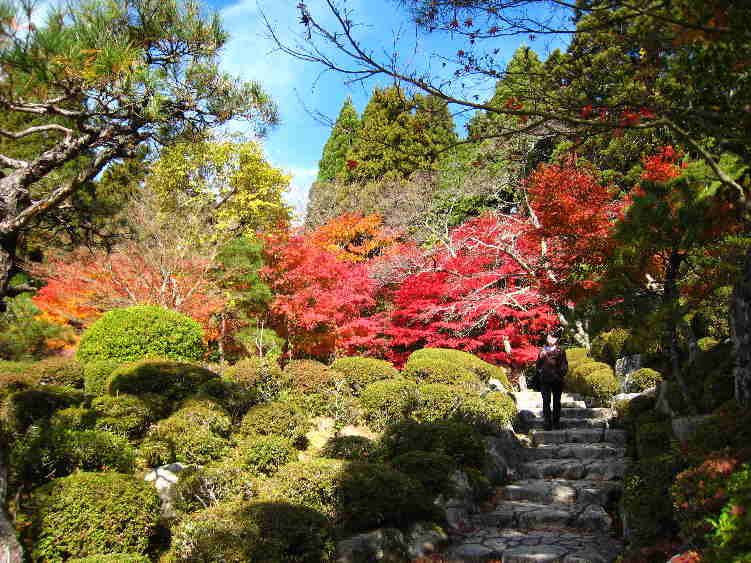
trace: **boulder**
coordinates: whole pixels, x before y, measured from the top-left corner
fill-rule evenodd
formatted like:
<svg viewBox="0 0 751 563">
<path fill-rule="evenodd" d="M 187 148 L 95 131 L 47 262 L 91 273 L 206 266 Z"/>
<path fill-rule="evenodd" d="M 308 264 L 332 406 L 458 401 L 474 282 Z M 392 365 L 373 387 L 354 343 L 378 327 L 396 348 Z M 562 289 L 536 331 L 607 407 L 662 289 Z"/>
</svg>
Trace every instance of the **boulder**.
<svg viewBox="0 0 751 563">
<path fill-rule="evenodd" d="M 146 474 L 144 480 L 148 482 L 153 482 L 161 502 L 161 514 L 164 519 L 172 519 L 176 517 L 174 506 L 174 496 L 173 492 L 174 486 L 179 480 L 178 474 L 190 466 L 180 463 L 172 463 L 167 465 L 161 466 Z"/>
</svg>

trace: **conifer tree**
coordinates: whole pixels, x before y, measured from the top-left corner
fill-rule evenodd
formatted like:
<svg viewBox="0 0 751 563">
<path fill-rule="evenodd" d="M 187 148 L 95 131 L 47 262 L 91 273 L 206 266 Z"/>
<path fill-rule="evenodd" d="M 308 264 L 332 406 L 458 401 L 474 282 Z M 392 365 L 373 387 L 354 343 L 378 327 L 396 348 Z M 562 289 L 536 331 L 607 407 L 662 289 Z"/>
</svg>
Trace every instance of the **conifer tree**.
<svg viewBox="0 0 751 563">
<path fill-rule="evenodd" d="M 318 181 L 332 181 L 345 171 L 346 155 L 351 148 L 360 125 L 360 118 L 349 96 L 343 104 L 330 136 L 324 147 L 322 157 L 319 163 Z"/>
</svg>

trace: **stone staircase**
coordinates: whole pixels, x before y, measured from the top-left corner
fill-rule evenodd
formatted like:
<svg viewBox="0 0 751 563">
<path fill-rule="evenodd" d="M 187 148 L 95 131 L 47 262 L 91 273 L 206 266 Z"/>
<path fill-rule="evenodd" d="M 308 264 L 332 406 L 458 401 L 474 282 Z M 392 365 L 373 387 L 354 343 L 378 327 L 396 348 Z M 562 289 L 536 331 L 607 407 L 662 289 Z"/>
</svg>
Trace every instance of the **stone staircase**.
<svg viewBox="0 0 751 563">
<path fill-rule="evenodd" d="M 623 551 L 611 517 L 605 509 L 613 507 L 622 491 L 622 481 L 627 463 L 625 431 L 609 428 L 613 413 L 611 409 L 586 408 L 584 403 L 564 394 L 560 430 L 545 431 L 540 394 L 531 392 L 515 392 L 521 429 L 529 433 L 531 447 L 524 449 L 524 460 L 517 472 L 518 481 L 497 489 L 492 509 L 472 516 L 467 528 L 441 555 L 442 561 L 462 562 L 497 561 L 504 563 L 611 563 Z"/>
</svg>

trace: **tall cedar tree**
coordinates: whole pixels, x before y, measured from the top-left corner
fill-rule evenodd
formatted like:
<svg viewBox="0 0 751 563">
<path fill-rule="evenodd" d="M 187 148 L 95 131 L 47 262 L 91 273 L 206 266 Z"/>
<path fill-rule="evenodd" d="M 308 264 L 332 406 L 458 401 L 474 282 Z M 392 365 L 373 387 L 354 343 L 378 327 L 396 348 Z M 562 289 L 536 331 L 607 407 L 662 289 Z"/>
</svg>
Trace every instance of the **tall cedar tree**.
<svg viewBox="0 0 751 563">
<path fill-rule="evenodd" d="M 322 157 L 319 163 L 318 182 L 325 181 L 331 181 L 341 176 L 346 171 L 346 155 L 351 150 L 360 126 L 360 119 L 356 109 L 353 104 L 351 98 L 348 97 L 342 107 L 332 130 L 331 135 L 324 146 Z"/>
<path fill-rule="evenodd" d="M 436 168 L 440 153 L 457 140 L 453 120 L 445 103 L 433 97 L 421 95 L 409 96 L 398 86 L 382 89 L 377 87 L 363 113 L 360 130 L 354 144 L 346 157 L 346 179 L 351 182 L 383 179 L 406 178 L 416 171 L 432 170 Z"/>
</svg>

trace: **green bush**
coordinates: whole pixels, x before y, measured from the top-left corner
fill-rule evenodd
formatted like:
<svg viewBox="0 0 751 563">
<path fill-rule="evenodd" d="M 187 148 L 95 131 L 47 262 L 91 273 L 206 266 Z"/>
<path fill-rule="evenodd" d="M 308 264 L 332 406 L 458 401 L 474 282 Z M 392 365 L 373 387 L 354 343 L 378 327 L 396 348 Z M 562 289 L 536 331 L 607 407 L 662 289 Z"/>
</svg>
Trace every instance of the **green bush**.
<svg viewBox="0 0 751 563">
<path fill-rule="evenodd" d="M 0 362 L 0 400 L 2 400 L 12 393 L 28 390 L 34 387 L 38 382 L 36 378 L 28 374 L 26 368 L 27 364 L 18 362 Z"/>
<path fill-rule="evenodd" d="M 627 392 L 636 393 L 641 392 L 654 387 L 660 382 L 662 381 L 662 375 L 658 372 L 649 368 L 642 368 L 628 375 L 628 385 Z"/>
<path fill-rule="evenodd" d="M 228 414 L 217 404 L 207 400 L 196 399 L 183 404 L 181 408 L 170 416 L 151 427 L 141 447 L 139 454 L 141 458 L 166 463 L 177 461 L 185 463 L 202 465 L 223 457 L 230 447 L 227 437 L 231 427 L 231 420 Z M 166 459 L 160 456 L 171 451 L 174 455 L 174 459 Z M 163 442 L 164 445 L 157 447 L 153 442 Z M 148 455 L 151 449 L 151 457 Z"/>
<path fill-rule="evenodd" d="M 197 390 L 197 395 L 209 398 L 222 406 L 231 416 L 233 420 L 238 420 L 253 406 L 258 403 L 259 398 L 255 390 L 249 389 L 240 383 L 225 376 L 218 378 L 213 378 L 202 384 Z"/>
<path fill-rule="evenodd" d="M 612 369 L 606 364 L 595 362 L 578 363 L 574 370 L 569 370 L 569 373 L 565 380 L 565 389 L 569 392 L 578 393 L 596 398 L 602 402 L 606 402 L 619 392 L 620 385 L 614 374 Z"/>
<path fill-rule="evenodd" d="M 210 562 L 237 563 L 255 562 L 262 563 L 327 563 L 334 560 L 334 547 L 329 524 L 324 516 L 311 509 L 284 503 L 252 502 L 232 502 L 217 505 L 193 514 L 183 519 L 173 532 L 168 560 L 175 563 Z"/>
<path fill-rule="evenodd" d="M 416 393 L 417 401 L 414 409 L 411 413 L 411 418 L 418 422 L 433 422 L 441 420 L 446 420 L 454 416 L 457 412 L 464 398 L 464 392 L 460 389 L 454 386 L 436 383 L 429 384 L 418 385 Z"/>
<path fill-rule="evenodd" d="M 136 463 L 138 467 L 145 468 L 151 468 L 156 467 L 174 462 L 176 458 L 175 450 L 172 442 L 162 438 L 155 434 L 147 435 L 138 446 L 136 453 Z"/>
<path fill-rule="evenodd" d="M 277 502 L 288 502 L 294 505 L 299 505 L 317 511 L 333 521 L 337 515 L 337 489 L 340 477 L 348 465 L 344 461 L 321 458 L 316 458 L 305 462 L 293 462 L 281 467 L 273 478 L 258 483 L 261 499 Z"/>
<path fill-rule="evenodd" d="M 467 369 L 474 373 L 484 382 L 491 378 L 498 379 L 508 392 L 512 389 L 505 369 L 499 366 L 496 366 L 485 361 L 472 354 L 458 350 L 439 348 L 425 348 L 413 352 L 409 357 L 407 361 L 421 359 L 431 359 L 445 361 Z"/>
<path fill-rule="evenodd" d="M 83 369 L 84 377 L 84 388 L 87 393 L 93 395 L 105 395 L 108 391 L 109 379 L 113 372 L 123 364 L 117 360 L 98 360 L 86 364 Z"/>
<path fill-rule="evenodd" d="M 671 446 L 671 440 L 673 436 L 671 422 L 668 420 L 650 421 L 640 422 L 637 426 L 636 441 L 636 448 L 637 454 L 640 459 L 655 457 L 669 453 Z"/>
<path fill-rule="evenodd" d="M 292 441 L 284 437 L 275 435 L 251 435 L 240 442 L 233 451 L 232 457 L 238 465 L 247 469 L 253 474 L 268 477 L 277 472 L 280 466 L 297 460 L 297 452 L 294 447 Z"/>
<path fill-rule="evenodd" d="M 51 426 L 72 430 L 88 430 L 93 429 L 96 422 L 97 414 L 95 410 L 85 407 L 69 407 L 55 412 L 50 420 Z"/>
<path fill-rule="evenodd" d="M 238 466 L 231 458 L 203 467 L 194 466 L 183 469 L 179 475 L 179 479 L 173 489 L 175 509 L 180 513 L 185 514 L 197 511 L 222 502 L 249 500 L 257 495 L 254 486 L 254 474 L 243 467 Z"/>
<path fill-rule="evenodd" d="M 71 358 L 59 357 L 48 358 L 29 364 L 27 373 L 33 377 L 42 385 L 56 385 L 77 388 L 83 388 L 84 379 L 83 366 Z"/>
<path fill-rule="evenodd" d="M 61 477 L 76 471 L 114 470 L 122 472 L 130 472 L 134 470 L 135 454 L 134 449 L 125 438 L 101 430 L 70 430 L 66 428 L 31 426 L 27 432 L 13 442 L 10 452 L 10 480 L 14 486 L 28 487 L 43 483 L 54 477 Z"/>
<path fill-rule="evenodd" d="M 31 294 L 25 293 L 12 298 L 5 298 L 6 310 L 0 314 L 0 357 L 9 360 L 37 360 L 50 351 L 47 346 L 48 340 L 62 336 L 67 329 L 40 318 L 41 311 L 32 303 Z"/>
<path fill-rule="evenodd" d="M 147 557 L 142 555 L 125 553 L 117 553 L 115 554 L 109 554 L 95 555 L 83 558 L 67 559 L 68 563 L 150 563 L 150 559 Z"/>
<path fill-rule="evenodd" d="M 142 480 L 129 475 L 114 473 L 90 473 L 82 472 L 55 480 L 33 491 L 25 510 L 31 524 L 25 532 L 28 540 L 32 557 L 35 561 L 60 562 L 75 557 L 84 557 L 104 553 L 128 552 L 134 554 L 145 554 L 157 529 L 160 512 L 160 501 L 153 487 Z"/>
<path fill-rule="evenodd" d="M 271 358 L 277 358 L 282 355 L 284 347 L 286 341 L 282 338 L 273 330 L 268 328 L 252 327 L 246 327 L 239 330 L 233 334 L 233 338 L 244 347 L 248 357 L 252 357 L 263 356 Z"/>
<path fill-rule="evenodd" d="M 149 394 L 141 396 L 123 394 L 115 396 L 100 396 L 92 400 L 92 408 L 97 414 L 96 428 L 109 431 L 132 439 L 141 437 L 151 423 L 157 420 L 160 410 L 154 408 L 153 401 L 149 401 Z M 153 400 L 158 400 L 158 396 Z"/>
<path fill-rule="evenodd" d="M 458 420 L 472 425 L 485 434 L 496 434 L 511 423 L 517 412 L 516 403 L 510 394 L 501 392 L 492 392 L 482 396 L 466 395 L 462 401 L 455 416 Z"/>
<path fill-rule="evenodd" d="M 362 357 L 344 357 L 334 361 L 331 368 L 342 373 L 349 386 L 351 391 L 355 396 L 359 396 L 364 388 L 371 383 L 386 379 L 394 379 L 399 377 L 399 372 L 393 365 L 386 361 L 372 358 Z"/>
<path fill-rule="evenodd" d="M 475 373 L 456 364 L 441 360 L 429 359 L 411 358 L 406 364 L 403 371 L 404 375 L 409 378 L 415 380 L 419 383 L 441 384 L 448 385 L 460 385 L 469 389 L 480 390 L 483 385 L 479 378 Z"/>
<path fill-rule="evenodd" d="M 226 370 L 223 375 L 230 380 L 238 383 L 248 390 L 254 392 L 261 401 L 270 401 L 276 399 L 284 386 L 284 374 L 275 359 L 262 357 L 249 357 L 241 360 Z"/>
<path fill-rule="evenodd" d="M 197 393 L 200 386 L 213 379 L 220 377 L 215 373 L 199 366 L 171 361 L 153 360 L 145 360 L 121 366 L 110 375 L 108 392 L 113 395 L 120 393 L 138 395 L 149 393 L 161 395 L 170 402 L 177 402 Z"/>
<path fill-rule="evenodd" d="M 467 467 L 482 468 L 486 458 L 485 447 L 481 436 L 477 430 L 468 424 L 450 421 L 449 422 L 419 423 L 412 421 L 404 421 L 387 427 L 380 440 L 380 445 L 381 454 L 387 459 L 392 459 L 400 455 L 413 451 L 425 451 L 445 454 L 453 458 L 459 467 Z"/>
<path fill-rule="evenodd" d="M 622 426 L 633 434 L 635 434 L 637 420 L 642 414 L 653 411 L 656 404 L 656 397 L 653 395 L 640 395 L 626 402 L 623 406 L 618 409 L 620 421 Z"/>
<path fill-rule="evenodd" d="M 69 388 L 49 385 L 39 388 L 33 388 L 11 394 L 5 401 L 3 412 L 6 426 L 13 432 L 24 432 L 31 424 L 39 424 L 50 419 L 56 411 L 73 406 L 78 406 L 85 402 L 86 398 L 83 392 Z"/>
<path fill-rule="evenodd" d="M 296 445 L 301 445 L 309 428 L 309 423 L 307 417 L 287 402 L 276 401 L 252 407 L 241 421 L 239 431 L 242 435 L 273 435 L 289 439 Z"/>
<path fill-rule="evenodd" d="M 713 530 L 709 536 L 710 547 L 708 560 L 712 563 L 730 562 L 735 563 L 743 563 L 751 561 L 751 500 L 751 466 L 745 464 L 742 469 L 733 475 L 727 484 L 727 490 L 729 498 L 718 517 L 710 519 Z"/>
<path fill-rule="evenodd" d="M 441 495 L 450 496 L 453 490 L 451 476 L 456 468 L 455 460 L 450 456 L 440 452 L 412 451 L 397 456 L 390 461 L 391 465 L 399 471 L 406 474 L 419 481 L 431 498 Z"/>
<path fill-rule="evenodd" d="M 636 547 L 647 546 L 662 538 L 674 536 L 679 531 L 674 516 L 670 492 L 670 488 L 677 474 L 684 468 L 683 462 L 674 456 L 666 455 L 658 457 L 640 460 L 631 464 L 624 478 L 623 506 L 631 533 L 632 545 Z"/>
<path fill-rule="evenodd" d="M 122 363 L 137 361 L 146 358 L 161 358 L 179 361 L 198 361 L 203 357 L 205 350 L 203 330 L 197 322 L 182 314 L 156 306 L 135 306 L 109 311 L 84 331 L 77 349 L 77 359 L 84 364 L 99 360 L 116 360 Z"/>
<path fill-rule="evenodd" d="M 284 369 L 285 384 L 289 386 L 294 391 L 305 394 L 321 392 L 335 389 L 340 386 L 344 381 L 344 376 L 335 370 L 316 360 L 291 360 Z"/>
<path fill-rule="evenodd" d="M 588 358 L 588 352 L 586 348 L 578 347 L 572 347 L 565 350 L 566 357 L 569 364 L 570 365 L 577 362 L 582 361 Z"/>
<path fill-rule="evenodd" d="M 598 361 L 607 363 L 611 366 L 615 365 L 616 360 L 630 353 L 627 344 L 631 335 L 629 330 L 621 328 L 616 328 L 606 332 L 602 333 L 595 338 L 592 342 L 591 349 L 591 354 L 594 359 Z"/>
<path fill-rule="evenodd" d="M 334 436 L 328 440 L 321 450 L 321 456 L 326 458 L 348 460 L 352 461 L 373 458 L 376 452 L 376 446 L 372 440 L 362 436 Z"/>
<path fill-rule="evenodd" d="M 378 431 L 382 430 L 386 425 L 397 422 L 409 416 L 415 406 L 417 385 L 412 381 L 405 379 L 395 379 L 377 381 L 366 386 L 359 397 L 363 410 L 363 418 L 367 424 Z"/>
</svg>

